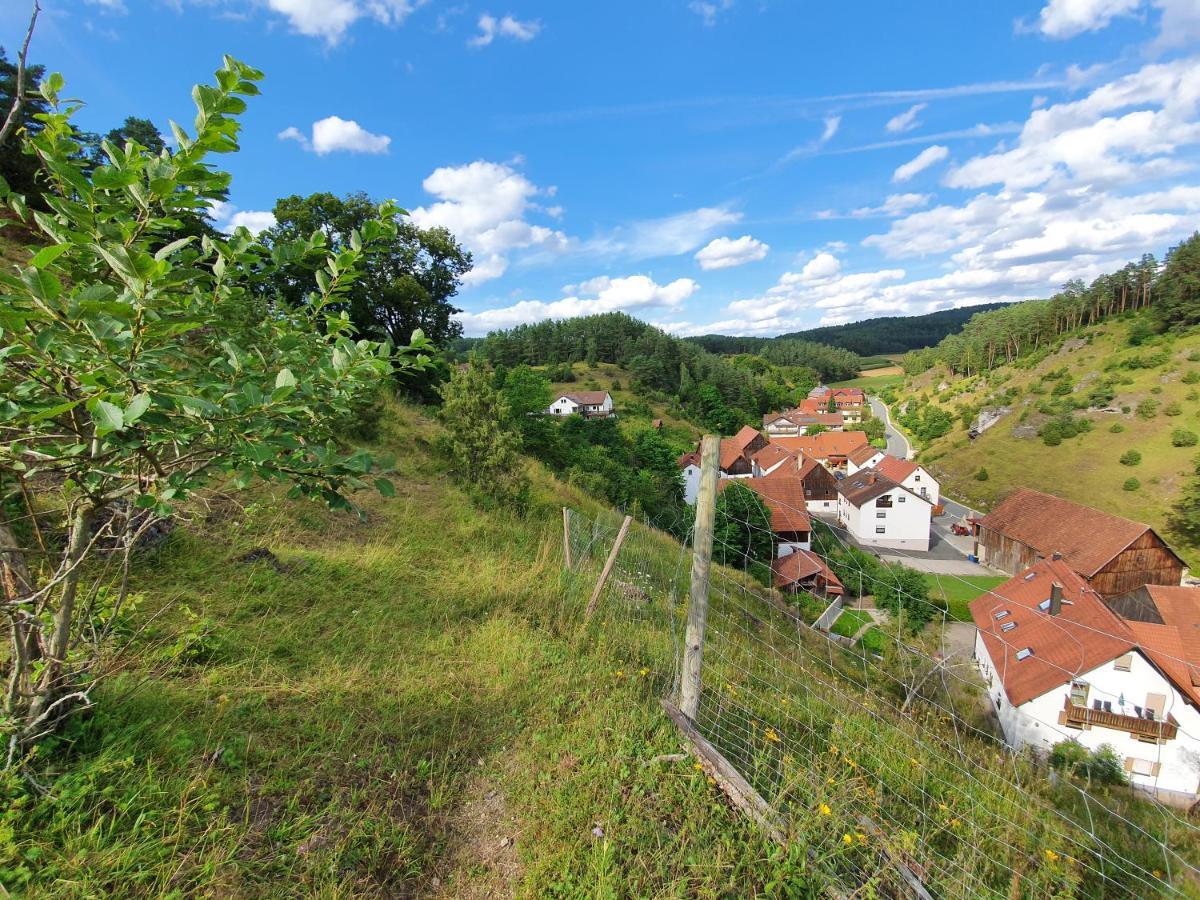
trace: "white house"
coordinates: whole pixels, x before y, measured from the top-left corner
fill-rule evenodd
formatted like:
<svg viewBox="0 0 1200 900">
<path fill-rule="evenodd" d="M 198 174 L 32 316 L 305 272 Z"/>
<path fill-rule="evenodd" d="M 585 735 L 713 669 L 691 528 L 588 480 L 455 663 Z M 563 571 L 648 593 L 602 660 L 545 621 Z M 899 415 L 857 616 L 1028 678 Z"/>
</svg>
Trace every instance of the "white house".
<svg viewBox="0 0 1200 900">
<path fill-rule="evenodd" d="M 969 604 L 977 629 L 975 654 L 1008 745 L 1045 751 L 1062 740 L 1073 739 L 1092 751 L 1106 744 L 1114 749 L 1131 783 L 1165 801 L 1186 804 L 1196 799 L 1200 785 L 1200 653 L 1193 636 L 1200 623 L 1200 589 L 1149 585 L 1106 602 L 1063 559 L 1045 559 Z"/>
<path fill-rule="evenodd" d="M 769 444 L 754 453 L 751 458 L 752 476 L 756 478 L 764 477 L 782 469 L 786 463 L 796 464 L 796 457 L 790 452 L 775 444 Z"/>
<path fill-rule="evenodd" d="M 938 505 L 940 496 L 940 485 L 924 467 L 913 461 L 901 459 L 885 454 L 880 460 L 874 463 L 873 467 L 880 473 L 928 500 L 934 506 Z"/>
<path fill-rule="evenodd" d="M 848 475 L 854 474 L 860 470 L 873 467 L 886 456 L 885 452 L 868 443 L 864 443 L 858 447 L 850 451 L 847 457 L 847 466 L 846 470 Z"/>
<path fill-rule="evenodd" d="M 848 476 L 837 483 L 838 501 L 838 520 L 859 544 L 881 548 L 928 551 L 932 508 L 928 501 L 873 469 L 867 469 Z"/>
<path fill-rule="evenodd" d="M 769 437 L 778 437 L 801 436 L 806 434 L 813 425 L 820 425 L 828 431 L 843 431 L 846 419 L 839 413 L 809 412 L 796 409 L 788 412 L 768 414 L 763 417 L 764 428 Z"/>
<path fill-rule="evenodd" d="M 677 462 L 681 470 L 681 474 L 684 482 L 684 494 L 685 502 L 689 505 L 694 505 L 698 494 L 701 471 L 701 458 L 699 452 L 690 452 L 682 455 Z"/>
<path fill-rule="evenodd" d="M 546 414 L 558 416 L 578 414 L 588 417 L 606 417 L 613 414 L 613 403 L 611 395 L 606 391 L 584 391 L 564 393 L 558 396 L 546 410 Z"/>
</svg>

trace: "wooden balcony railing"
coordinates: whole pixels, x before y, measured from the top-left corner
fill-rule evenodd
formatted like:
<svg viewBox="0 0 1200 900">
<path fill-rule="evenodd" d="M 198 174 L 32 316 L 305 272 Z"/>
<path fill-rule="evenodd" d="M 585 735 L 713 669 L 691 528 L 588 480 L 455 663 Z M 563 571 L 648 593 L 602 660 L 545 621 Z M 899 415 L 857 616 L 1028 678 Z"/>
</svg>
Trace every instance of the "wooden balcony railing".
<svg viewBox="0 0 1200 900">
<path fill-rule="evenodd" d="M 1178 722 L 1169 713 L 1165 720 L 1153 720 L 1075 705 L 1068 696 L 1064 703 L 1064 709 L 1059 718 L 1059 724 L 1075 727 L 1092 726 L 1124 731 L 1139 737 L 1154 738 L 1161 740 L 1172 740 L 1178 736 Z"/>
</svg>

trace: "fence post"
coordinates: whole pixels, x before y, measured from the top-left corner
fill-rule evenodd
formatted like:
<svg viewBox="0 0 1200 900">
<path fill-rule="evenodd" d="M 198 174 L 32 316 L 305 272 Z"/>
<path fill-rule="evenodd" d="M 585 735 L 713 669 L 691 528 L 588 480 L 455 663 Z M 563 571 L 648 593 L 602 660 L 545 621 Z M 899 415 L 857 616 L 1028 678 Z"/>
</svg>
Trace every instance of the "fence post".
<svg viewBox="0 0 1200 900">
<path fill-rule="evenodd" d="M 720 438 L 713 435 L 705 435 L 702 442 L 701 459 L 701 473 L 696 504 L 696 513 L 693 537 L 693 554 L 688 615 L 686 627 L 682 673 L 680 711 L 693 721 L 698 713 L 701 689 L 701 666 L 706 625 L 718 473 Z"/>
<path fill-rule="evenodd" d="M 585 611 L 584 618 L 585 623 L 590 619 L 598 603 L 605 584 L 608 579 L 617 557 L 628 532 L 632 520 L 631 516 L 626 515 L 624 519 Z"/>
<path fill-rule="evenodd" d="M 563 542 L 564 562 L 565 568 L 568 572 L 572 570 L 573 566 L 570 537 L 570 509 L 564 506 L 562 510 L 563 514 Z"/>
</svg>

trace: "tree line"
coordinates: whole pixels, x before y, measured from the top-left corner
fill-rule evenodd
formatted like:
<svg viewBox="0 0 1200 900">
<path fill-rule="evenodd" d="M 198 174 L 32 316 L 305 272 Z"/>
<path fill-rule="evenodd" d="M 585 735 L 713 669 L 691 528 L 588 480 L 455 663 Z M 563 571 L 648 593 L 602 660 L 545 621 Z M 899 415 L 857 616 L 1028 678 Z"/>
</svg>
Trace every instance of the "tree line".
<svg viewBox="0 0 1200 900">
<path fill-rule="evenodd" d="M 1075 278 L 1049 299 L 1028 301 L 974 314 L 959 333 L 949 335 L 934 347 L 908 352 L 901 361 L 906 372 L 913 375 L 940 364 L 959 374 L 969 375 L 1013 362 L 1050 345 L 1061 336 L 1115 315 L 1146 310 L 1150 312 L 1134 331 L 1133 340 L 1170 327 L 1200 323 L 1200 231 L 1170 250 L 1161 264 L 1150 253 L 1116 271 L 1097 277 L 1088 285 Z"/>
</svg>

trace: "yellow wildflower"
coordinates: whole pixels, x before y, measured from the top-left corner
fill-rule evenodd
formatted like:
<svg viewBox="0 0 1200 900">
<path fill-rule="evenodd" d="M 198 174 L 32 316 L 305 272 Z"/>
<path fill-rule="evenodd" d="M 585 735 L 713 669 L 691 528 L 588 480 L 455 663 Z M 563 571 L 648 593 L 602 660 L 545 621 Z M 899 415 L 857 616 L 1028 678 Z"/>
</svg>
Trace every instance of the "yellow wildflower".
<svg viewBox="0 0 1200 900">
<path fill-rule="evenodd" d="M 1048 849 L 1045 852 L 1046 859 L 1050 862 L 1053 863 L 1059 860 L 1059 854 L 1052 850 Z"/>
<path fill-rule="evenodd" d="M 832 814 L 832 810 L 826 803 L 821 803 L 818 808 L 819 813 L 824 816 L 828 816 Z"/>
<path fill-rule="evenodd" d="M 711 785 L 716 785 L 717 783 L 714 777 L 709 776 L 707 779 L 708 784 Z"/>
<path fill-rule="evenodd" d="M 703 771 L 704 767 L 702 763 L 697 762 L 692 765 L 694 769 L 699 771 Z"/>
<path fill-rule="evenodd" d="M 857 839 L 860 843 L 867 843 L 867 835 L 860 832 L 855 834 Z"/>
<path fill-rule="evenodd" d="M 827 783 L 830 784 L 834 784 L 836 780 L 832 777 L 828 777 L 830 778 L 827 778 Z"/>
<path fill-rule="evenodd" d="M 848 833 L 844 834 L 842 839 L 844 844 L 849 845 L 853 844 L 853 840 L 852 836 Z"/>
<path fill-rule="evenodd" d="M 829 752 L 835 755 L 839 753 L 839 748 L 835 745 L 830 745 Z"/>
<path fill-rule="evenodd" d="M 614 672 L 614 677 L 619 678 L 623 677 L 624 673 L 623 669 L 619 669 Z"/>
<path fill-rule="evenodd" d="M 1156 869 L 1152 871 L 1152 875 L 1156 878 L 1162 879 L 1163 875 L 1161 870 Z"/>
<path fill-rule="evenodd" d="M 950 823 L 952 827 L 957 828 L 961 826 L 961 820 L 957 818 L 953 818 Z"/>
<path fill-rule="evenodd" d="M 919 761 L 915 758 L 911 757 L 909 759 L 910 763 L 914 766 L 918 766 L 920 765 Z"/>
<path fill-rule="evenodd" d="M 938 803 L 938 809 L 943 812 L 948 811 L 948 806 L 944 803 Z"/>
<path fill-rule="evenodd" d="M 775 743 L 781 742 L 781 739 L 777 732 L 771 727 L 767 727 L 764 732 L 764 736 L 767 741 Z"/>
<path fill-rule="evenodd" d="M 638 671 L 641 677 L 645 677 L 649 674 L 650 670 L 644 667 Z"/>
</svg>

